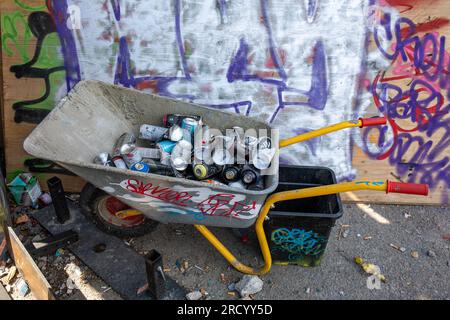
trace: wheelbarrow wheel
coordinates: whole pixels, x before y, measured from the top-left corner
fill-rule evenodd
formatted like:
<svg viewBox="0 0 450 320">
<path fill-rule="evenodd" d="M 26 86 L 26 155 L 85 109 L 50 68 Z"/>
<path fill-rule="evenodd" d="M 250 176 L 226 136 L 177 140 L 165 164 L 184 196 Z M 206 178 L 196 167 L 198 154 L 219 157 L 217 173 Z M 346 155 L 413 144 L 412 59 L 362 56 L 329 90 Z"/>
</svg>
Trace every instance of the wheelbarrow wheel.
<svg viewBox="0 0 450 320">
<path fill-rule="evenodd" d="M 97 188 L 88 182 L 80 193 L 80 204 L 82 213 L 101 230 L 109 234 L 122 238 L 138 237 L 152 232 L 159 223 L 155 221 L 147 218 L 143 214 L 138 211 L 133 209 L 116 198 Z"/>
</svg>

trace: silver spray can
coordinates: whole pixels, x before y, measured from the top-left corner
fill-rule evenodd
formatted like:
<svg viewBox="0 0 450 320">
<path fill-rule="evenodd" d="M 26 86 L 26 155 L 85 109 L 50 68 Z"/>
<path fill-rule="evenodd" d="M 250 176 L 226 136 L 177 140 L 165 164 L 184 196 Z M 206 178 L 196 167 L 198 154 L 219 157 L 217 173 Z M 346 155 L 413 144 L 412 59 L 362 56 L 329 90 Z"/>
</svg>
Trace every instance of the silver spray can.
<svg viewBox="0 0 450 320">
<path fill-rule="evenodd" d="M 105 152 L 104 152 L 95 157 L 93 162 L 96 164 L 104 166 L 107 166 L 114 167 L 114 163 L 109 153 Z"/>
<path fill-rule="evenodd" d="M 173 125 L 168 131 L 164 136 L 164 139 L 167 139 L 172 141 L 177 142 L 183 139 L 185 134 L 183 129 L 179 126 L 177 125 Z"/>
<path fill-rule="evenodd" d="M 114 147 L 114 153 L 113 151 L 114 156 L 117 155 L 121 155 L 128 154 L 133 151 L 136 147 L 136 137 L 131 133 L 124 133 L 124 134 L 120 136 L 116 143 Z"/>
<path fill-rule="evenodd" d="M 255 167 L 260 170 L 264 170 L 269 168 L 272 161 L 274 157 L 276 152 L 275 148 L 272 148 L 272 140 L 268 137 L 262 137 L 257 140 L 257 143 L 253 147 L 251 151 L 251 161 L 254 166 Z"/>
<path fill-rule="evenodd" d="M 192 155 L 192 144 L 186 140 L 182 140 L 177 143 L 177 144 L 173 150 L 171 156 L 171 163 L 172 167 L 179 171 L 183 171 L 187 169 L 188 165 L 191 163 Z"/>
<path fill-rule="evenodd" d="M 134 164 L 142 161 L 142 158 L 138 150 L 136 149 L 131 152 L 127 154 L 122 156 L 123 158 L 123 159 L 129 168 Z"/>
<path fill-rule="evenodd" d="M 152 125 L 145 124 L 140 127 L 140 131 L 139 138 L 152 141 L 158 141 L 167 133 L 168 129 L 163 127 L 160 127 Z"/>
<path fill-rule="evenodd" d="M 151 148 L 137 147 L 136 149 L 142 158 L 151 159 L 160 159 L 161 156 L 159 148 Z"/>
<path fill-rule="evenodd" d="M 120 169 L 128 169 L 128 168 L 125 162 L 121 156 L 119 155 L 116 156 L 112 158 L 112 160 L 114 163 L 115 167 L 119 168 Z"/>
</svg>

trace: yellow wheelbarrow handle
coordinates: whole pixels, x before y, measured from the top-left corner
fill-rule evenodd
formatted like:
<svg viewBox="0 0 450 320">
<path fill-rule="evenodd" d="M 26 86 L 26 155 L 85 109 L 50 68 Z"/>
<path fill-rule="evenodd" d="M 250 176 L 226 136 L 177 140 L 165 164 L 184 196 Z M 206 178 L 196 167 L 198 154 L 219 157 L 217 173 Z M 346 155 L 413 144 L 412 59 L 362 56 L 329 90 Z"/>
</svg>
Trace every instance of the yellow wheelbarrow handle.
<svg viewBox="0 0 450 320">
<path fill-rule="evenodd" d="M 386 124 L 387 122 L 386 118 L 380 117 L 376 117 L 374 118 L 361 118 L 357 120 L 346 121 L 326 127 L 316 130 L 312 131 L 290 138 L 280 141 L 279 146 L 281 148 L 307 140 L 315 138 L 324 135 L 337 131 L 342 130 L 347 128 L 358 127 L 362 128 L 362 127 L 382 125 Z"/>
<path fill-rule="evenodd" d="M 265 263 L 263 267 L 256 269 L 243 264 L 216 238 L 214 234 L 210 232 L 208 228 L 202 225 L 195 225 L 196 229 L 213 245 L 232 266 L 239 271 L 247 274 L 256 275 L 264 275 L 270 271 L 272 263 L 272 259 L 263 226 L 264 221 L 269 211 L 274 204 L 278 202 L 303 198 L 313 197 L 339 193 L 343 192 L 363 190 L 370 190 L 410 194 L 423 195 L 428 195 L 428 185 L 402 183 L 398 183 L 389 181 L 360 181 L 356 182 L 352 182 L 301 189 L 286 191 L 273 194 L 269 196 L 262 208 L 259 216 L 255 224 L 257 236 Z"/>
</svg>

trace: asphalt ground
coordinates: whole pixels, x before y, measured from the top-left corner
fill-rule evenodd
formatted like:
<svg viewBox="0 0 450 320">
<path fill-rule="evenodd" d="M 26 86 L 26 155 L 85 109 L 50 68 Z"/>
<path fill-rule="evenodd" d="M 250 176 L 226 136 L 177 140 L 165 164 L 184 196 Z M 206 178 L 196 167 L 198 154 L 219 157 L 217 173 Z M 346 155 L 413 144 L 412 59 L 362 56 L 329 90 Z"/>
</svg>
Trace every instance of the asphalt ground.
<svg viewBox="0 0 450 320">
<path fill-rule="evenodd" d="M 262 277 L 264 284 L 263 290 L 254 296 L 254 299 L 430 299 L 450 299 L 450 208 L 442 206 L 408 206 L 386 205 L 344 204 L 344 214 L 332 230 L 327 248 L 320 266 L 311 268 L 274 265 L 268 275 Z M 190 290 L 206 290 L 208 299 L 239 299 L 238 295 L 231 294 L 228 286 L 241 278 L 242 274 L 234 270 L 210 244 L 192 226 L 171 224 L 167 225 L 160 224 L 154 232 L 146 236 L 134 239 L 131 245 L 139 251 L 157 250 L 162 253 L 166 272 L 180 284 Z M 243 244 L 230 229 L 210 228 L 217 236 L 243 263 L 254 266 L 263 265 L 255 235 L 251 234 L 249 243 Z M 387 280 L 368 287 L 368 275 L 354 261 L 355 256 L 361 256 L 365 261 L 377 265 Z"/>
</svg>

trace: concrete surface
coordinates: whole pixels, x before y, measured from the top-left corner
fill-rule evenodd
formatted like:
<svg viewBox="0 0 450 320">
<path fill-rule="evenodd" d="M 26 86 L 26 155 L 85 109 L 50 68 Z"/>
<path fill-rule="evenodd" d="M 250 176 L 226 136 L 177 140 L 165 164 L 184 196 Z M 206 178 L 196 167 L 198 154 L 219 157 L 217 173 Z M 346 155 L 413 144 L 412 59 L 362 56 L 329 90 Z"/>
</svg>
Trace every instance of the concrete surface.
<svg viewBox="0 0 450 320">
<path fill-rule="evenodd" d="M 143 294 L 138 295 L 136 291 L 147 283 L 146 267 L 144 257 L 133 250 L 120 239 L 102 232 L 99 232 L 95 225 L 82 214 L 79 206 L 69 202 L 68 207 L 70 211 L 71 218 L 63 224 L 58 224 L 56 216 L 54 206 L 49 206 L 34 213 L 33 216 L 43 227 L 53 235 L 70 230 L 75 231 L 78 235 L 79 240 L 66 247 L 112 288 L 125 299 L 136 300 L 153 300 L 152 296 Z M 167 276 L 166 283 L 167 299 L 178 300 L 184 300 L 186 293 L 182 288 L 176 284 L 174 280 Z M 100 244 L 105 245 L 105 250 L 101 252 L 96 252 L 93 248 Z"/>
<path fill-rule="evenodd" d="M 442 237 L 450 235 L 450 208 L 438 206 L 354 205 L 344 204 L 344 215 L 337 223 L 332 232 L 325 256 L 320 267 L 308 269 L 294 266 L 274 266 L 269 274 L 263 277 L 264 283 L 263 291 L 256 295 L 254 299 L 450 299 L 450 241 Z M 230 267 L 227 263 L 192 226 L 173 225 L 161 225 L 150 235 L 134 239 L 131 244 L 139 251 L 147 251 L 155 248 L 162 253 L 165 266 L 168 274 L 189 290 L 205 289 L 211 299 L 238 299 L 229 295 L 227 285 L 238 280 L 243 276 Z M 263 264 L 254 238 L 250 244 L 244 245 L 227 229 L 212 228 L 216 234 L 242 262 L 253 265 Z M 387 282 L 381 284 L 381 289 L 368 290 L 367 285 L 367 276 L 352 260 L 358 255 L 380 267 L 381 271 L 387 278 Z M 349 232 L 346 238 L 337 239 L 341 225 L 349 225 Z M 183 274 L 177 266 L 183 265 L 185 260 L 188 264 L 188 271 Z M 390 246 L 390 244 L 407 249 L 403 252 Z M 412 250 L 419 253 L 418 259 L 411 256 Z M 427 254 L 429 249 L 435 253 L 434 258 Z M 225 281 L 221 282 L 221 273 L 224 273 Z M 362 239 L 371 236 L 370 240 Z"/>
</svg>

